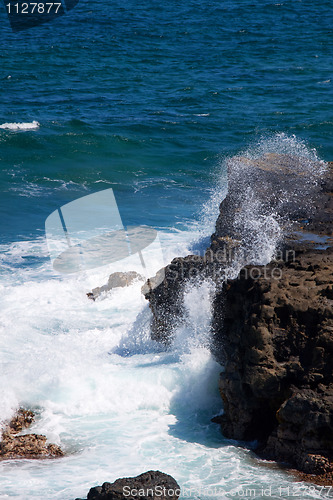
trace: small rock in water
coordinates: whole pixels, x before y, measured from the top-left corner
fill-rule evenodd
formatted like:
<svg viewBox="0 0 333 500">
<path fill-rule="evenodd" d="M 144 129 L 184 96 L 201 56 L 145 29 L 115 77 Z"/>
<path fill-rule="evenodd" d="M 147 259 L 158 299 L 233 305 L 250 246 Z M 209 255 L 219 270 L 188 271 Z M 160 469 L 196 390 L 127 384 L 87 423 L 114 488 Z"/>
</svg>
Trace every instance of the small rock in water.
<svg viewBox="0 0 333 500">
<path fill-rule="evenodd" d="M 124 478 L 118 479 L 112 483 L 107 482 L 100 486 L 91 488 L 87 496 L 87 500 L 122 500 L 126 499 L 133 500 L 155 500 L 159 499 L 166 500 L 178 500 L 180 493 L 180 487 L 173 477 L 159 471 L 148 471 L 136 477 Z"/>
<path fill-rule="evenodd" d="M 96 300 L 103 292 L 107 292 L 114 288 L 130 286 L 134 281 L 139 280 L 144 280 L 144 277 L 138 273 L 134 271 L 130 271 L 128 272 L 117 272 L 113 273 L 109 276 L 108 283 L 101 287 L 97 287 L 92 290 L 92 292 L 87 293 L 88 298 L 92 300 Z"/>
<path fill-rule="evenodd" d="M 0 443 L 0 459 L 24 458 L 29 459 L 59 457 L 64 455 L 64 454 L 60 447 L 54 444 L 47 444 L 47 440 L 46 436 L 35 434 L 31 434 L 17 435 L 18 433 L 27 428 L 34 422 L 34 413 L 29 410 L 25 410 L 21 408 L 12 419 L 3 431 L 2 440 Z"/>
<path fill-rule="evenodd" d="M 46 444 L 47 439 L 46 436 L 34 434 L 28 434 L 20 436 L 14 436 L 4 432 L 2 441 L 0 444 L 0 458 L 4 459 L 17 458 L 24 458 L 29 459 L 57 457 L 63 456 L 63 453 L 59 446 L 52 444 Z"/>
</svg>

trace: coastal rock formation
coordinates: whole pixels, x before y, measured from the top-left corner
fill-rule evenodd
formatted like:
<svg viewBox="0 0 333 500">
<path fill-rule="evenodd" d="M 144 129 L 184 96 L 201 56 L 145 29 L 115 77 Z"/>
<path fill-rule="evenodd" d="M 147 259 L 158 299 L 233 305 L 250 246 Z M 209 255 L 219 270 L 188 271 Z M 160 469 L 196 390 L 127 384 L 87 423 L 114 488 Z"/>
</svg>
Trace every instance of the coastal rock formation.
<svg viewBox="0 0 333 500">
<path fill-rule="evenodd" d="M 91 488 L 87 496 L 87 500 L 123 500 L 127 499 L 132 500 L 155 500 L 159 499 L 170 500 L 178 500 L 180 493 L 180 487 L 172 476 L 166 474 L 159 471 L 148 471 L 136 477 L 124 478 L 118 479 L 112 483 L 105 482 L 103 485 Z"/>
<path fill-rule="evenodd" d="M 300 221 L 298 231 L 289 233 L 284 239 L 282 253 L 285 258 L 271 262 L 265 266 L 247 266 L 242 269 L 237 279 L 226 281 L 223 291 L 216 294 L 213 311 L 214 352 L 218 354 L 224 369 L 220 379 L 220 390 L 224 405 L 224 415 L 219 418 L 224 436 L 241 440 L 259 439 L 258 453 L 265 458 L 286 462 L 307 474 L 317 474 L 329 481 L 333 480 L 333 290 L 333 249 L 332 232 L 333 210 L 333 171 L 331 163 L 325 176 L 318 184 L 319 188 L 314 197 L 316 208 L 307 221 Z"/>
<path fill-rule="evenodd" d="M 174 329 L 182 323 L 184 313 L 183 302 L 186 286 L 192 282 L 197 282 L 207 279 L 214 281 L 217 287 L 224 281 L 229 265 L 232 262 L 239 247 L 239 242 L 228 237 L 220 237 L 218 243 L 214 240 L 211 246 L 207 249 L 203 256 L 199 255 L 190 255 L 173 259 L 171 263 L 157 273 L 155 277 L 148 279 L 142 288 L 142 293 L 149 302 L 149 306 L 152 312 L 151 331 L 151 338 L 167 345 L 172 342 Z"/>
<path fill-rule="evenodd" d="M 333 481 L 333 244 L 332 234 L 333 208 L 333 165 L 302 158 L 275 154 L 264 155 L 256 160 L 238 157 L 229 162 L 229 176 L 228 193 L 222 203 L 210 247 L 194 266 L 202 278 L 210 277 L 217 284 L 217 290 L 213 306 L 212 331 L 212 351 L 224 368 L 220 380 L 220 390 L 224 405 L 224 414 L 212 420 L 220 423 L 225 436 L 239 440 L 256 440 L 260 443 L 256 452 L 261 456 L 288 464 L 307 474 L 316 474 L 328 483 Z M 165 342 L 172 340 L 172 325 L 182 320 L 182 294 L 190 278 L 192 256 L 174 260 L 167 268 L 164 280 L 157 288 L 149 290 L 149 282 L 143 290 L 152 310 L 152 337 Z M 176 269 L 178 278 L 169 279 Z M 186 268 L 186 273 L 179 273 L 180 268 Z"/>
<path fill-rule="evenodd" d="M 243 269 L 238 279 L 227 281 L 224 291 L 215 296 L 213 322 L 214 340 L 224 368 L 220 378 L 220 390 L 224 403 L 224 414 L 219 420 L 224 436 L 240 440 L 260 440 L 259 453 L 264 457 L 289 463 L 304 472 L 320 474 L 333 472 L 332 452 L 333 448 L 333 287 L 333 249 L 305 251 L 296 255 L 292 262 L 272 262 L 266 266 L 249 266 Z"/>
<path fill-rule="evenodd" d="M 113 289 L 113 288 L 130 286 L 134 281 L 140 280 L 144 280 L 144 277 L 138 273 L 134 271 L 130 271 L 128 272 L 114 272 L 109 276 L 108 283 L 100 287 L 95 287 L 97 288 L 92 289 L 92 292 L 87 293 L 88 298 L 95 300 L 104 292 L 107 292 Z"/>
<path fill-rule="evenodd" d="M 3 431 L 2 435 L 2 439 L 0 443 L 0 459 L 5 460 L 5 459 L 22 458 L 30 459 L 58 457 L 64 456 L 60 447 L 54 444 L 47 444 L 47 439 L 45 436 L 36 434 L 29 434 L 17 435 L 17 434 L 30 426 L 34 420 L 34 414 L 29 410 L 20 409 Z"/>
<path fill-rule="evenodd" d="M 322 162 L 315 162 L 306 158 L 301 158 L 283 154 L 267 153 L 255 160 L 242 157 L 234 157 L 228 161 L 228 193 L 220 205 L 220 211 L 210 246 L 203 255 L 192 255 L 176 258 L 153 278 L 148 279 L 141 291 L 149 302 L 153 317 L 151 328 L 153 339 L 167 343 L 172 340 L 172 331 L 182 321 L 183 311 L 182 305 L 185 287 L 193 279 L 211 279 L 219 289 L 226 278 L 236 276 L 242 267 L 251 262 L 265 259 L 265 254 L 269 254 L 282 238 L 283 231 L 290 233 L 293 228 L 307 227 L 307 232 L 322 225 L 321 220 L 329 220 L 328 209 L 333 213 L 332 198 L 329 193 L 331 188 L 331 176 L 327 179 L 324 175 L 326 165 Z"/>
<path fill-rule="evenodd" d="M 330 190 L 331 180 L 326 178 L 325 174 L 326 164 L 303 157 L 293 156 L 285 154 L 267 153 L 258 158 L 234 157 L 228 161 L 228 193 L 220 205 L 220 211 L 216 224 L 216 228 L 212 239 L 224 236 L 228 236 L 236 238 L 247 236 L 244 232 L 246 228 L 246 221 L 242 216 L 251 217 L 247 209 L 249 206 L 259 218 L 272 214 L 288 227 L 291 221 L 303 221 L 307 224 L 312 220 L 323 221 L 328 219 L 324 214 L 327 210 L 325 192 Z"/>
</svg>

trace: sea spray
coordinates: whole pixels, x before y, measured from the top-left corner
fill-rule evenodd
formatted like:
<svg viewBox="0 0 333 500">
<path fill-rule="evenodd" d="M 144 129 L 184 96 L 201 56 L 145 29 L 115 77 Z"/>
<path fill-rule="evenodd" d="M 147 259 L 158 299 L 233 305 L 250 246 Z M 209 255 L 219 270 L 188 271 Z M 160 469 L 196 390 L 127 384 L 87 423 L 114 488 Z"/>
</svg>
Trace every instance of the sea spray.
<svg viewBox="0 0 333 500">
<path fill-rule="evenodd" d="M 173 262 L 166 270 L 164 281 L 158 288 L 157 293 L 145 292 L 153 312 L 152 332 L 153 338 L 173 345 L 174 349 L 190 344 L 207 346 L 209 342 L 210 320 L 210 304 L 216 288 L 220 290 L 227 279 L 235 279 L 243 267 L 250 265 L 266 266 L 275 256 L 286 235 L 297 228 L 299 224 L 305 224 L 315 214 L 317 198 L 327 166 L 317 155 L 315 151 L 310 149 L 301 141 L 283 134 L 277 134 L 272 137 L 260 140 L 257 144 L 250 147 L 242 154 L 225 160 L 222 177 L 227 169 L 228 177 L 228 189 L 225 195 L 225 187 L 217 186 L 210 200 L 205 206 L 201 217 L 208 227 L 210 218 L 210 207 L 219 194 L 224 197 L 220 206 L 220 211 L 216 224 L 216 230 L 212 237 L 212 246 L 205 251 L 202 243 L 206 239 L 201 231 L 202 239 L 193 245 L 193 254 Z M 228 256 L 224 261 L 219 258 L 224 255 Z M 210 281 L 210 291 L 206 286 Z"/>
<path fill-rule="evenodd" d="M 282 241 L 285 234 L 289 232 L 301 222 L 306 223 L 316 211 L 316 203 L 321 183 L 328 165 L 318 158 L 316 151 L 307 147 L 304 142 L 294 136 L 290 137 L 285 134 L 277 134 L 269 138 L 264 138 L 237 156 L 225 160 L 226 168 L 228 172 L 228 193 L 222 203 L 216 226 L 216 236 L 231 237 L 240 243 L 232 264 L 225 274 L 231 278 L 235 278 L 242 267 L 248 264 L 266 265 L 272 258 L 278 246 Z"/>
<path fill-rule="evenodd" d="M 210 341 L 210 328 L 212 300 L 214 295 L 215 285 L 213 281 L 208 279 L 206 280 L 194 279 L 187 283 L 184 295 L 183 306 L 184 322 L 176 329 L 173 342 L 173 348 L 177 350 L 181 349 L 190 353 L 192 349 L 199 348 L 209 349 Z"/>
</svg>

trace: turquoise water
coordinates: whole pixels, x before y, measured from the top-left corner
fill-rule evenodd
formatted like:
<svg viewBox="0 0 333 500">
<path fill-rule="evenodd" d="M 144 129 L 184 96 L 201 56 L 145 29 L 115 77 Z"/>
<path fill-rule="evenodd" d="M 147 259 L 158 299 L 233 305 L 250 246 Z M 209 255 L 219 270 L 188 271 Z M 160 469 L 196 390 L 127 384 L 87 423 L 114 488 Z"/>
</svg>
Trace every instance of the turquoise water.
<svg viewBox="0 0 333 500">
<path fill-rule="evenodd" d="M 44 232 L 45 218 L 67 202 L 112 187 L 125 225 L 149 225 L 158 229 L 166 263 L 175 255 L 186 255 L 197 241 L 210 235 L 224 191 L 225 159 L 250 147 L 274 144 L 274 151 L 309 151 L 325 160 L 333 160 L 332 77 L 332 38 L 333 14 L 331 1 L 287 0 L 279 3 L 266 0 L 158 2 L 82 1 L 62 19 L 18 34 L 11 33 L 4 7 L 0 8 L 2 45 L 0 56 L 0 190 L 0 289 L 2 297 L 0 321 L 0 418 L 9 418 L 20 404 L 36 409 L 38 417 L 33 429 L 62 446 L 67 457 L 54 461 L 16 461 L 0 463 L 0 498 L 67 500 L 85 496 L 90 486 L 156 468 L 174 475 L 183 488 L 192 487 L 194 499 L 247 497 L 241 492 L 253 486 L 257 498 L 284 498 L 301 492 L 303 498 L 321 498 L 311 489 L 300 490 L 295 478 L 269 464 L 258 463 L 251 453 L 224 439 L 209 418 L 223 409 L 217 388 L 220 368 L 209 353 L 210 285 L 189 288 L 185 298 L 186 324 L 177 329 L 174 345 L 166 351 L 149 339 L 149 308 L 140 294 L 141 283 L 111 293 L 94 302 L 86 300 L 86 292 L 105 283 L 113 270 L 130 270 L 138 262 L 123 262 L 120 269 L 106 266 L 69 277 L 59 275 L 51 268 Z M 151 258 L 156 271 L 161 260 Z M 218 488 L 212 496 L 207 488 Z M 271 486 L 271 495 L 262 492 Z"/>
</svg>

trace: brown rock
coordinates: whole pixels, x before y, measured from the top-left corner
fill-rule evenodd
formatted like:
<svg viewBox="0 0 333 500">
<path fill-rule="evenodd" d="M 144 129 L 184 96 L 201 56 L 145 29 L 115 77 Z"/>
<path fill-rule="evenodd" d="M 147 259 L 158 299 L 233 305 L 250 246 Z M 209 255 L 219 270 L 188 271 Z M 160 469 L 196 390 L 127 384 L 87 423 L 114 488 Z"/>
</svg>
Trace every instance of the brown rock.
<svg viewBox="0 0 333 500">
<path fill-rule="evenodd" d="M 33 459 L 40 458 L 60 457 L 64 455 L 59 446 L 52 444 L 46 444 L 47 439 L 44 435 L 29 434 L 18 436 L 14 436 L 10 434 L 4 433 L 0 445 L 0 456 L 2 459 L 19 458 Z"/>
<path fill-rule="evenodd" d="M 88 298 L 94 300 L 100 296 L 103 292 L 107 292 L 115 288 L 129 286 L 135 281 L 144 279 L 142 275 L 134 271 L 127 272 L 114 272 L 109 276 L 108 283 L 100 287 L 97 287 L 92 290 L 92 292 L 87 293 Z"/>
<path fill-rule="evenodd" d="M 31 425 L 34 420 L 34 413 L 29 410 L 20 409 L 5 428 L 2 434 L 2 440 L 0 443 L 0 459 L 26 458 L 30 459 L 59 457 L 64 455 L 60 447 L 54 444 L 47 444 L 47 438 L 42 435 L 32 434 L 16 435 L 20 432 Z"/>
<path fill-rule="evenodd" d="M 12 419 L 9 424 L 6 430 L 10 433 L 16 433 L 20 432 L 24 429 L 27 428 L 33 423 L 34 419 L 34 414 L 32 411 L 23 409 L 24 408 L 20 408 L 16 414 Z"/>
</svg>

